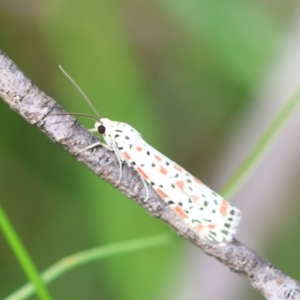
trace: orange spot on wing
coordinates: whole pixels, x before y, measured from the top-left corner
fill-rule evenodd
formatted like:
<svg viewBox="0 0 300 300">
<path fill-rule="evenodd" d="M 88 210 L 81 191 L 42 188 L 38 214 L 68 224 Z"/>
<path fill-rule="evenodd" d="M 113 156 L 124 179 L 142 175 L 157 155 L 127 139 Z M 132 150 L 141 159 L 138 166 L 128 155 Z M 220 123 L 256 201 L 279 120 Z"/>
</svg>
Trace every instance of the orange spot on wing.
<svg viewBox="0 0 300 300">
<path fill-rule="evenodd" d="M 176 206 L 174 209 L 175 212 L 183 219 L 187 218 L 187 215 L 186 214 L 180 206 Z"/>
<path fill-rule="evenodd" d="M 196 203 L 198 202 L 200 198 L 198 196 L 192 195 L 185 191 L 184 187 L 185 183 L 184 181 L 180 180 L 178 181 L 176 181 L 175 184 L 183 193 L 189 197 L 192 201 Z"/>
<path fill-rule="evenodd" d="M 214 230 L 216 227 L 217 226 L 213 224 L 209 224 L 207 227 L 212 230 Z"/>
<path fill-rule="evenodd" d="M 191 200 L 196 203 L 198 203 L 198 202 L 200 199 L 200 197 L 196 196 L 190 196 Z"/>
<path fill-rule="evenodd" d="M 223 199 L 219 210 L 222 215 L 226 215 L 229 207 L 229 203 L 225 200 Z"/>
<path fill-rule="evenodd" d="M 193 176 L 193 179 L 196 183 L 201 184 L 203 183 L 200 181 L 200 180 Z"/>
<path fill-rule="evenodd" d="M 184 181 L 179 180 L 181 181 L 176 181 L 175 185 L 181 190 L 184 190 L 184 183 L 185 185 Z"/>
<path fill-rule="evenodd" d="M 168 198 L 168 195 L 164 193 L 161 189 L 157 188 L 159 189 L 156 189 L 156 191 L 162 199 L 164 199 Z"/>
<path fill-rule="evenodd" d="M 123 152 L 122 154 L 125 159 L 129 161 L 131 160 L 131 156 L 126 152 Z"/>
<path fill-rule="evenodd" d="M 202 231 L 204 228 L 204 226 L 202 225 L 198 225 L 192 229 L 194 230 L 194 231 L 198 233 Z"/>
<path fill-rule="evenodd" d="M 155 154 L 154 157 L 159 161 L 163 160 L 162 159 L 161 157 Z"/>
<path fill-rule="evenodd" d="M 136 148 L 137 151 L 141 152 L 143 150 L 142 147 L 138 146 Z"/>
<path fill-rule="evenodd" d="M 181 172 L 184 170 L 182 168 L 177 165 L 174 165 L 174 167 L 177 171 Z"/>
<path fill-rule="evenodd" d="M 199 233 L 205 228 L 209 228 L 210 230 L 214 230 L 216 227 L 216 225 L 212 224 L 210 224 L 206 226 L 200 225 L 200 224 L 193 228 L 193 230 L 198 233 Z"/>
<path fill-rule="evenodd" d="M 163 174 L 164 175 L 166 175 L 168 172 L 164 167 L 160 166 L 159 172 Z"/>
<path fill-rule="evenodd" d="M 136 169 L 139 174 L 143 179 L 147 180 L 149 178 L 145 172 L 139 167 L 136 168 Z"/>
</svg>

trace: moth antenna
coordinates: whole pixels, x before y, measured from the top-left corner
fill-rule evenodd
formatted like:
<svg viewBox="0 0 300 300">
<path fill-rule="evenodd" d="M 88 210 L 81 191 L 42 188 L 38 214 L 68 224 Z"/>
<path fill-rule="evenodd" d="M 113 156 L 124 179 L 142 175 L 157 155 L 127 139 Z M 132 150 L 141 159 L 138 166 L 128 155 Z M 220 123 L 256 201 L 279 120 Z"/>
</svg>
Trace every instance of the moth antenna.
<svg viewBox="0 0 300 300">
<path fill-rule="evenodd" d="M 86 117 L 92 119 L 96 121 L 98 121 L 98 119 L 90 115 L 82 113 L 59 113 L 55 114 L 51 114 L 47 116 L 53 116 L 64 115 L 79 116 Z"/>
<path fill-rule="evenodd" d="M 99 118 L 100 120 L 101 118 L 101 116 L 96 109 L 92 103 L 87 96 L 79 86 L 67 72 L 63 69 L 61 65 L 59 65 L 60 70 L 61 70 L 66 77 L 70 80 L 72 84 L 76 87 L 80 94 L 81 94 L 88 104 L 96 114 Z M 87 115 L 83 114 L 78 114 L 76 115 L 78 116 L 86 116 L 87 118 Z M 71 115 L 75 115 L 77 114 L 74 114 Z"/>
</svg>

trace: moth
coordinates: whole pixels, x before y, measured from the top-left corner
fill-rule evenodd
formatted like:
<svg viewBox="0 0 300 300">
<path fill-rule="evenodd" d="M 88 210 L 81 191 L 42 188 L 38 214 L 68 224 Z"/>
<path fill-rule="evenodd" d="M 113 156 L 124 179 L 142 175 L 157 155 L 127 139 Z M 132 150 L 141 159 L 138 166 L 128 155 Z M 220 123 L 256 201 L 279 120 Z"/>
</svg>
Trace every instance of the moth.
<svg viewBox="0 0 300 300">
<path fill-rule="evenodd" d="M 107 118 L 101 117 L 91 102 L 71 77 L 60 67 L 63 72 L 77 88 L 98 117 L 96 118 L 83 114 L 71 114 L 74 115 L 86 116 L 96 120 L 94 127 L 90 132 L 97 132 L 102 135 L 106 144 L 101 143 L 100 141 L 81 150 L 80 153 L 97 146 L 101 145 L 114 152 L 119 163 L 120 171 L 118 184 L 122 177 L 122 165 L 126 164 L 138 173 L 145 187 L 146 194 L 145 201 L 147 201 L 149 196 L 148 184 L 152 186 L 161 199 L 165 201 L 179 218 L 192 230 L 201 238 L 210 242 L 222 245 L 229 243 L 233 238 L 241 219 L 241 214 L 240 210 L 224 199 L 183 168 L 143 140 L 142 135 L 136 130 L 128 124 L 111 120 Z"/>
</svg>

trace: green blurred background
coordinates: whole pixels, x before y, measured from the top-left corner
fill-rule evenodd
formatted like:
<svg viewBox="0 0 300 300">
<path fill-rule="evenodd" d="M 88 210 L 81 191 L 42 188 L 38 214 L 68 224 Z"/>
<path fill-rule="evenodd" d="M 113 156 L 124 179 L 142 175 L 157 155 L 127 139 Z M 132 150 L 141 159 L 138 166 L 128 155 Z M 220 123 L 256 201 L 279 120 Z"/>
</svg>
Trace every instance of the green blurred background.
<svg viewBox="0 0 300 300">
<path fill-rule="evenodd" d="M 298 1 L 255 1 L 231 0 L 216 1 L 176 0 L 141 1 L 130 0 L 116 1 L 38 0 L 0 1 L 0 47 L 40 88 L 59 102 L 69 112 L 93 113 L 76 90 L 58 69 L 58 64 L 62 65 L 87 94 L 101 114 L 115 120 L 127 122 L 140 131 L 149 143 L 183 166 L 209 185 L 214 186 L 214 173 L 221 172 L 210 168 L 237 127 L 236 122 L 255 102 L 253 95 L 282 46 L 285 31 L 289 26 Z M 161 222 L 148 216 L 142 209 L 105 182 L 100 180 L 59 146 L 54 144 L 35 128 L 28 124 L 0 101 L 0 199 L 2 204 L 40 271 L 67 255 L 89 248 L 114 242 L 172 231 Z M 189 271 L 181 272 L 189 259 L 190 244 L 178 238 L 177 242 L 165 247 L 122 256 L 83 266 L 64 275 L 49 286 L 51 293 L 55 299 L 173 299 Z M 265 242 L 263 255 L 272 260 L 291 276 L 300 277 L 299 268 L 293 264 L 300 249 L 289 234 L 295 226 L 288 225 L 278 237 Z M 2 235 L 0 235 L 0 299 L 8 295 L 27 281 L 22 271 Z M 238 284 L 245 286 L 242 299 L 263 299 L 236 275 L 231 275 Z M 90 120 L 80 120 L 89 128 L 94 127 Z M 285 247 L 278 247 L 283 236 L 285 237 Z M 240 236 L 241 242 L 248 239 Z M 200 259 L 203 254 L 198 250 Z"/>
</svg>

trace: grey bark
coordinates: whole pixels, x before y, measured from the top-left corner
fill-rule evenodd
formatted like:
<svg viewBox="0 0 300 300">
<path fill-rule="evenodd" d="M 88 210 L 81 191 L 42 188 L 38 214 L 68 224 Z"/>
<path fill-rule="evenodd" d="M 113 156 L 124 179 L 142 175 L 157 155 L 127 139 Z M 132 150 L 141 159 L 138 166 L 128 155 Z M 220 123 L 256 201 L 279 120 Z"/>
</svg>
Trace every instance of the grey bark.
<svg viewBox="0 0 300 300">
<path fill-rule="evenodd" d="M 97 138 L 90 133 L 71 116 L 49 116 L 49 114 L 67 113 L 53 99 L 40 90 L 19 70 L 15 63 L 0 50 L 0 97 L 15 111 L 30 123 L 46 134 L 52 141 L 61 145 L 87 167 L 101 178 L 116 186 L 119 176 L 119 165 L 114 153 L 101 146 L 93 149 L 89 154 L 84 153 L 77 155 L 80 150 L 93 143 L 97 142 Z M 145 197 L 145 188 L 137 173 L 124 164 L 122 174 L 122 179 L 117 188 L 129 198 L 137 203 L 147 210 L 150 215 L 160 219 L 169 225 L 181 236 L 188 240 L 207 254 L 213 257 L 249 282 L 252 287 L 257 290 L 267 299 L 273 300 L 278 299 L 300 299 L 300 283 L 286 275 L 269 262 L 235 239 L 224 247 L 214 245 L 202 240 L 181 221 L 177 217 L 163 200 L 162 200 L 149 185 L 149 197 L 147 201 L 143 201 Z"/>
</svg>

